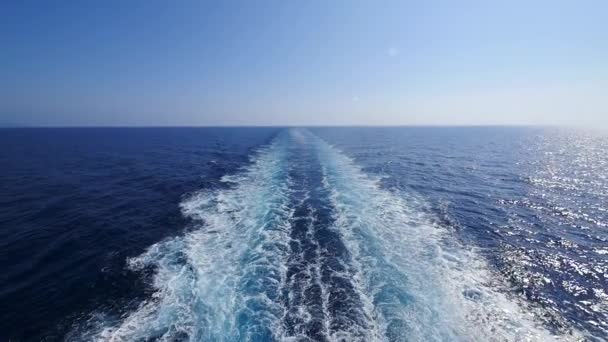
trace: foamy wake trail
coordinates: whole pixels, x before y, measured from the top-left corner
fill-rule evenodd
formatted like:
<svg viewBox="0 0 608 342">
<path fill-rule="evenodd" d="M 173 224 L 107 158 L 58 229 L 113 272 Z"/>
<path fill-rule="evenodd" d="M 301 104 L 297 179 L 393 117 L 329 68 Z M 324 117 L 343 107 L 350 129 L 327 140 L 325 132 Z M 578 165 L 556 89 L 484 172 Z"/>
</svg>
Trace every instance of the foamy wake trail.
<svg viewBox="0 0 608 342">
<path fill-rule="evenodd" d="M 382 189 L 376 181 L 363 173 L 351 159 L 306 130 L 289 130 L 257 153 L 249 167 L 239 174 L 223 178 L 232 185 L 226 190 L 198 193 L 180 204 L 184 214 L 197 225 L 183 235 L 153 244 L 140 256 L 127 260 L 132 271 L 153 270 L 152 284 L 155 294 L 136 309 L 115 320 L 103 320 L 97 327 L 81 335 L 78 340 L 117 341 L 512 341 L 568 339 L 570 335 L 553 335 L 544 329 L 531 311 L 490 284 L 496 276 L 473 250 L 460 245 L 446 228 L 433 223 L 410 197 Z"/>
<path fill-rule="evenodd" d="M 233 188 L 215 193 L 201 192 L 181 204 L 183 213 L 198 222 L 199 228 L 182 236 L 173 238 L 153 245 L 143 254 L 128 261 L 128 267 L 135 271 L 151 266 L 155 271 L 153 285 L 157 293 L 117 324 L 105 326 L 93 336 L 85 339 L 109 341 L 147 341 L 151 340 L 172 341 L 200 341 L 271 340 L 282 330 L 278 323 L 284 312 L 277 299 L 283 279 L 288 240 L 290 211 L 287 206 L 289 187 L 285 156 L 285 144 L 279 139 L 257 154 L 255 162 L 241 175 L 224 178 L 226 182 L 234 183 Z"/>
<path fill-rule="evenodd" d="M 433 223 L 423 212 L 413 198 L 406 200 L 407 196 L 381 189 L 378 182 L 364 174 L 352 160 L 314 135 L 308 135 L 317 150 L 325 176 L 324 184 L 332 192 L 332 203 L 336 211 L 335 228 L 343 237 L 352 256 L 352 262 L 358 271 L 354 277 L 361 296 L 372 304 L 373 316 L 380 328 L 383 340 L 398 341 L 521 341 L 574 340 L 572 335 L 554 335 L 542 327 L 532 312 L 528 311 L 515 299 L 509 298 L 502 292 L 490 285 L 497 275 L 492 273 L 486 263 L 471 249 L 464 248 L 445 228 Z"/>
</svg>

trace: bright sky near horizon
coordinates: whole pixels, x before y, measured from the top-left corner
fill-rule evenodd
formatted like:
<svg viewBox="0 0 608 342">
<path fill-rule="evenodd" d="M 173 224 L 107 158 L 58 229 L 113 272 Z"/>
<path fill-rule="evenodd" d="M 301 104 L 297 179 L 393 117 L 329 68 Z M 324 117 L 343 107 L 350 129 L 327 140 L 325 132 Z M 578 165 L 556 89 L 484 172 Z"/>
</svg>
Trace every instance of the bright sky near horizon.
<svg viewBox="0 0 608 342">
<path fill-rule="evenodd" d="M 444 125 L 529 124 L 608 126 L 608 1 L 521 0 L 403 1 L 56 1 L 13 1 L 0 3 L 0 125 L 120 126 L 161 125 Z"/>
</svg>

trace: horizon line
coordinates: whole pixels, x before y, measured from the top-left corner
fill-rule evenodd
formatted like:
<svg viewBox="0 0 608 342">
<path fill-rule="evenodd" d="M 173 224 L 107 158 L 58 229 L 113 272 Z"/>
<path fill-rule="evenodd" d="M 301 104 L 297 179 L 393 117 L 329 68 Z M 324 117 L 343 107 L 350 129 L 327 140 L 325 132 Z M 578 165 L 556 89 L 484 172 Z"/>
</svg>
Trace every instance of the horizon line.
<svg viewBox="0 0 608 342">
<path fill-rule="evenodd" d="M 235 125 L 228 124 L 210 125 L 0 125 L 0 129 L 45 128 L 405 128 L 409 127 L 414 128 L 440 128 L 444 127 L 447 128 L 452 127 L 456 128 L 477 127 L 481 128 L 486 127 L 512 127 L 565 128 L 590 128 L 582 125 L 548 124 L 525 124 L 517 123 L 515 124 L 407 124 L 385 125 L 363 124 L 335 124 L 283 125 L 257 125 L 253 124 Z"/>
</svg>

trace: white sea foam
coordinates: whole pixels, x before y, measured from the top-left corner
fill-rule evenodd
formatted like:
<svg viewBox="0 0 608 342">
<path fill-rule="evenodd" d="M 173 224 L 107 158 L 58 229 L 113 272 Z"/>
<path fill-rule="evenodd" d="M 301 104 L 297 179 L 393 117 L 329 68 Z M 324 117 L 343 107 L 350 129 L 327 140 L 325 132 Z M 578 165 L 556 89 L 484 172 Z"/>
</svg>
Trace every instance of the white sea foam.
<svg viewBox="0 0 608 342">
<path fill-rule="evenodd" d="M 324 320 L 319 333 L 329 341 L 518 341 L 574 339 L 572 335 L 554 335 L 540 325 L 540 320 L 516 298 L 511 298 L 493 284 L 496 275 L 473 249 L 461 245 L 446 228 L 432 222 L 412 197 L 382 189 L 377 181 L 364 174 L 351 159 L 308 131 L 294 130 L 277 137 L 273 143 L 257 153 L 251 165 L 240 174 L 223 177 L 231 188 L 214 192 L 200 192 L 181 203 L 183 213 L 198 225 L 193 230 L 150 246 L 142 255 L 128 260 L 128 267 L 133 270 L 153 269 L 152 284 L 155 294 L 133 311 L 116 321 L 102 321 L 99 328 L 82 335 L 80 340 L 117 341 L 270 341 L 309 341 L 304 328 L 288 327 L 287 318 L 293 316 L 304 327 L 314 319 L 315 309 L 302 303 L 294 298 L 293 290 L 317 286 L 321 288 L 320 312 Z M 332 207 L 333 216 L 330 227 L 345 244 L 348 257 L 340 259 L 344 272 L 333 274 L 351 283 L 357 295 L 347 297 L 359 306 L 355 310 L 361 321 L 359 325 L 329 326 L 336 313 L 329 300 L 330 285 L 321 281 L 322 247 L 309 235 L 317 254 L 314 258 L 294 255 L 290 243 L 300 243 L 290 237 L 294 224 L 294 185 L 290 177 L 291 162 L 290 149 L 298 145 L 308 145 L 318 159 L 323 172 L 322 186 L 329 197 L 324 204 Z M 287 269 L 293 262 L 306 264 L 303 272 L 304 284 L 287 278 Z M 310 226 L 307 234 L 311 234 L 316 223 L 313 207 L 308 218 Z M 305 192 L 300 201 L 307 201 L 309 194 Z"/>
<path fill-rule="evenodd" d="M 199 227 L 183 236 L 175 237 L 153 245 L 142 255 L 128 260 L 128 267 L 136 271 L 150 266 L 155 270 L 152 284 L 157 293 L 136 310 L 128 314 L 117 324 L 108 323 L 93 335 L 89 335 L 85 339 L 111 341 L 157 340 L 166 341 L 182 340 L 201 341 L 262 340 L 276 337 L 281 329 L 279 322 L 284 310 L 275 299 L 284 277 L 284 259 L 288 250 L 289 210 L 287 206 L 289 187 L 285 163 L 285 143 L 276 142 L 258 153 L 252 165 L 240 175 L 224 179 L 234 184 L 233 188 L 215 193 L 199 192 L 181 204 L 183 213 L 198 223 Z"/>
<path fill-rule="evenodd" d="M 352 256 L 352 263 L 358 271 L 354 277 L 361 295 L 377 323 L 381 337 L 377 340 L 412 341 L 498 341 L 575 340 L 576 336 L 552 334 L 543 327 L 533 311 L 527 310 L 517 298 L 510 298 L 492 283 L 496 276 L 483 259 L 478 256 L 472 248 L 465 248 L 448 231 L 428 218 L 414 199 L 405 195 L 381 189 L 377 181 L 364 174 L 352 160 L 317 137 L 309 134 L 309 138 L 317 149 L 325 175 L 325 186 L 332 191 L 332 201 L 336 211 L 335 229 L 340 232 Z"/>
</svg>

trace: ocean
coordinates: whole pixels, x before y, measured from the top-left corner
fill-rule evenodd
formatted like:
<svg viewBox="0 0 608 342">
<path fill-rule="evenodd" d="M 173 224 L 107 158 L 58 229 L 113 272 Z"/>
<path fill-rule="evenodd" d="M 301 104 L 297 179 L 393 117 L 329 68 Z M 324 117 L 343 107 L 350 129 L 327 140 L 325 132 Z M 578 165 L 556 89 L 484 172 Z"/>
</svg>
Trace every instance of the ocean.
<svg viewBox="0 0 608 342">
<path fill-rule="evenodd" d="M 574 340 L 605 341 L 608 337 L 608 133 L 546 127 L 495 127 L 289 128 L 0 128 L 0 341 L 519 341 Z"/>
</svg>

